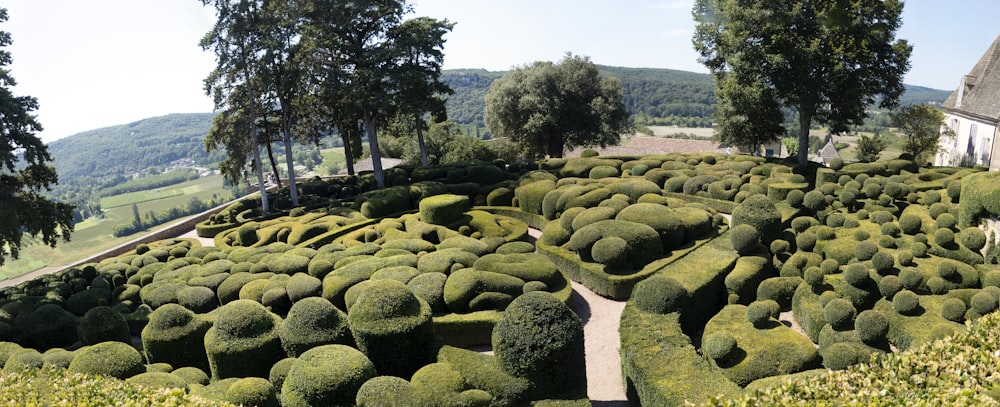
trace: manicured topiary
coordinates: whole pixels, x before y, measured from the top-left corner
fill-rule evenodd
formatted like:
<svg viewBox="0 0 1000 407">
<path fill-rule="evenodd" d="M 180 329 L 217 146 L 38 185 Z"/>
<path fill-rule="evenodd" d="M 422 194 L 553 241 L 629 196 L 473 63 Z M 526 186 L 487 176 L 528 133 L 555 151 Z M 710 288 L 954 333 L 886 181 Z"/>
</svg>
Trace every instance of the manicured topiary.
<svg viewBox="0 0 1000 407">
<path fill-rule="evenodd" d="M 628 258 L 628 242 L 621 238 L 616 236 L 607 236 L 597 241 L 593 246 L 591 250 L 591 254 L 595 262 L 615 268 L 620 268 L 624 266 Z"/>
<path fill-rule="evenodd" d="M 78 325 L 78 335 L 82 344 L 89 345 L 107 341 L 117 341 L 131 344 L 131 336 L 128 325 L 124 317 L 119 313 L 106 306 L 93 308 L 85 314 Z"/>
<path fill-rule="evenodd" d="M 627 263 L 636 268 L 640 268 L 663 254 L 663 247 L 660 236 L 655 229 L 645 224 L 621 220 L 605 220 L 584 227 L 574 232 L 569 242 L 569 248 L 578 253 L 583 260 L 588 261 L 593 259 L 591 250 L 594 244 L 602 238 L 609 236 L 617 236 L 629 242 L 628 250 Z"/>
<path fill-rule="evenodd" d="M 613 166 L 605 165 L 601 165 L 594 167 L 592 167 L 587 176 L 591 179 L 596 179 L 612 177 L 618 177 L 622 174 L 619 169 Z"/>
<path fill-rule="evenodd" d="M 15 330 L 15 341 L 20 345 L 42 351 L 52 348 L 65 348 L 77 341 L 77 317 L 55 304 L 44 304 L 31 311 L 18 314 L 13 323 Z"/>
<path fill-rule="evenodd" d="M 746 224 L 741 224 L 733 227 L 730 233 L 730 238 L 733 248 L 741 255 L 746 255 L 756 250 L 759 246 L 759 236 L 757 231 L 752 225 Z"/>
<path fill-rule="evenodd" d="M 277 328 L 281 321 L 280 317 L 270 312 L 262 304 L 249 300 L 236 300 L 219 308 L 214 326 L 207 331 L 204 338 L 205 349 L 208 357 L 212 378 L 216 380 L 233 377 L 267 377 L 271 366 L 279 360 L 285 357 L 278 334 Z"/>
<path fill-rule="evenodd" d="M 44 367 L 54 367 L 64 369 L 68 368 L 68 367 L 75 355 L 75 351 L 69 351 L 59 348 L 53 348 L 42 354 L 42 358 Z"/>
<path fill-rule="evenodd" d="M 803 274 L 803 280 L 810 286 L 816 288 L 821 287 L 824 283 L 825 278 L 825 274 L 820 267 L 813 266 L 806 269 Z"/>
<path fill-rule="evenodd" d="M 969 227 L 962 230 L 958 235 L 958 241 L 965 247 L 975 252 L 979 251 L 986 246 L 987 239 L 984 231 L 977 227 Z"/>
<path fill-rule="evenodd" d="M 719 363 L 725 363 L 735 357 L 738 353 L 738 348 L 735 338 L 727 332 L 715 332 L 705 337 L 702 342 L 702 353 Z"/>
<path fill-rule="evenodd" d="M 803 280 L 799 277 L 771 277 L 762 281 L 757 290 L 757 301 L 768 300 L 775 300 L 782 308 L 786 308 L 790 307 L 792 297 L 796 289 Z"/>
<path fill-rule="evenodd" d="M 177 368 L 188 366 L 208 371 L 209 366 L 205 351 L 204 336 L 211 326 L 209 322 L 196 315 L 188 309 L 176 304 L 167 304 L 153 312 L 149 317 L 149 322 L 142 330 L 141 336 L 143 345 L 144 356 L 148 363 L 168 363 Z"/>
<path fill-rule="evenodd" d="M 745 224 L 752 226 L 757 230 L 758 234 L 763 241 L 768 244 L 781 235 L 781 215 L 775 206 L 773 201 L 765 195 L 754 195 L 746 199 L 733 210 L 731 223 L 733 227 L 738 225 Z"/>
<path fill-rule="evenodd" d="M 965 303 L 960 298 L 948 298 L 942 303 L 941 310 L 941 316 L 944 318 L 954 322 L 962 323 L 967 310 Z"/>
<path fill-rule="evenodd" d="M 869 273 L 867 268 L 862 263 L 854 263 L 847 266 L 844 270 L 844 280 L 853 287 L 863 287 L 869 279 Z"/>
<path fill-rule="evenodd" d="M 808 191 L 804 196 L 803 201 L 803 206 L 807 209 L 815 213 L 816 212 L 823 210 L 826 206 L 825 196 L 824 193 L 818 190 Z"/>
<path fill-rule="evenodd" d="M 280 399 L 281 405 L 287 407 L 324 406 L 347 406 L 354 405 L 358 391 L 365 382 L 377 375 L 375 366 L 362 352 L 347 346 L 334 344 L 313 348 L 307 351 L 293 363 L 281 388 Z"/>
<path fill-rule="evenodd" d="M 824 314 L 828 323 L 836 330 L 848 330 L 852 328 L 856 313 L 856 309 L 850 301 L 838 298 L 827 303 L 824 308 Z"/>
<path fill-rule="evenodd" d="M 854 324 L 857 335 L 862 342 L 871 346 L 877 346 L 883 344 L 886 339 L 890 326 L 888 318 L 882 312 L 875 310 L 866 310 L 858 314 Z"/>
<path fill-rule="evenodd" d="M 861 261 L 871 260 L 874 255 L 878 252 L 878 247 L 875 243 L 868 240 L 864 240 L 857 243 L 855 247 L 855 256 Z"/>
<path fill-rule="evenodd" d="M 636 284 L 631 297 L 631 301 L 636 307 L 645 312 L 659 314 L 678 312 L 687 301 L 689 297 L 687 290 L 675 279 L 662 275 L 655 275 Z"/>
<path fill-rule="evenodd" d="M 898 276 L 893 275 L 889 275 L 879 279 L 878 286 L 880 294 L 888 300 L 891 300 L 896 293 L 903 289 L 902 284 Z"/>
<path fill-rule="evenodd" d="M 438 225 L 447 225 L 460 219 L 462 215 L 469 207 L 469 200 L 468 196 L 449 194 L 441 194 L 425 198 L 418 203 L 421 220 L 427 223 Z"/>
<path fill-rule="evenodd" d="M 900 271 L 899 278 L 902 285 L 905 289 L 911 290 L 917 290 L 924 281 L 924 276 L 922 272 L 916 268 L 912 267 L 908 267 Z"/>
<path fill-rule="evenodd" d="M 843 213 L 839 212 L 835 212 L 828 215 L 826 219 L 826 225 L 832 227 L 836 228 L 837 227 L 841 227 L 844 223 L 845 217 Z"/>
<path fill-rule="evenodd" d="M 955 216 L 950 213 L 942 213 L 934 219 L 938 228 L 946 228 L 950 229 L 955 227 L 957 223 Z"/>
<path fill-rule="evenodd" d="M 359 388 L 355 401 L 356 407 L 404 406 L 410 404 L 416 404 L 419 402 L 414 389 L 410 382 L 402 378 L 391 376 L 378 376 L 368 380 Z"/>
<path fill-rule="evenodd" d="M 755 301 L 747 306 L 746 313 L 748 321 L 756 327 L 761 328 L 768 326 L 772 318 L 772 305 L 767 302 L 769 301 Z"/>
<path fill-rule="evenodd" d="M 200 369 L 195 367 L 182 367 L 174 370 L 170 373 L 183 379 L 187 384 L 192 385 L 190 384 L 207 385 L 209 382 L 209 378 L 207 373 Z"/>
<path fill-rule="evenodd" d="M 933 219 L 937 219 L 941 215 L 947 213 L 951 210 L 951 206 L 946 203 L 940 202 L 934 204 L 930 206 L 928 212 Z"/>
<path fill-rule="evenodd" d="M 286 317 L 278 328 L 278 332 L 281 342 L 286 354 L 291 357 L 297 357 L 309 349 L 317 346 L 329 344 L 349 344 L 351 340 L 351 333 L 347 324 L 347 315 L 335 307 L 327 300 L 321 297 L 309 297 L 296 302 L 291 308 Z"/>
<path fill-rule="evenodd" d="M 199 286 L 190 286 L 182 289 L 177 292 L 177 296 L 178 304 L 191 310 L 196 313 L 207 313 L 219 306 L 216 294 L 211 288 Z"/>
<path fill-rule="evenodd" d="M 72 373 L 80 373 L 112 377 L 123 379 L 145 372 L 145 368 L 142 357 L 138 351 L 130 345 L 120 342 L 104 342 L 77 350 L 73 360 L 67 370 Z"/>
<path fill-rule="evenodd" d="M 12 373 L 25 372 L 38 369 L 44 367 L 44 362 L 43 355 L 34 349 L 25 349 L 14 353 L 8 357 L 3 367 L 3 373 Z"/>
<path fill-rule="evenodd" d="M 422 273 L 415 277 L 408 282 L 407 286 L 414 295 L 428 303 L 433 312 L 442 312 L 447 309 L 447 305 L 444 299 L 444 288 L 449 275 L 439 272 Z"/>
<path fill-rule="evenodd" d="M 802 233 L 796 236 L 796 245 L 799 250 L 806 252 L 811 252 L 815 247 L 817 241 L 817 237 L 814 233 L 805 232 L 807 233 Z"/>
<path fill-rule="evenodd" d="M 226 391 L 225 400 L 236 405 L 264 407 L 278 407 L 279 405 L 275 389 L 267 379 L 258 377 L 242 378 L 231 384 Z"/>
<path fill-rule="evenodd" d="M 969 308 L 981 315 L 985 315 L 996 310 L 998 306 L 997 298 L 987 292 L 983 291 L 975 294 L 970 301 Z"/>
<path fill-rule="evenodd" d="M 910 290 L 902 290 L 893 297 L 892 304 L 894 310 L 901 315 L 915 315 L 922 311 L 919 300 L 919 296 Z"/>
<path fill-rule="evenodd" d="M 954 244 L 955 236 L 954 232 L 950 229 L 944 228 L 939 228 L 934 232 L 933 236 L 935 244 L 947 248 Z"/>
<path fill-rule="evenodd" d="M 879 274 L 885 274 L 893 269 L 895 264 L 895 258 L 890 254 L 884 251 L 879 251 L 871 258 L 872 266 Z"/>
<path fill-rule="evenodd" d="M 578 317 L 567 305 L 550 294 L 538 292 L 521 295 L 512 302 L 494 328 L 492 338 L 493 348 L 499 368 L 508 374 L 528 380 L 534 385 L 528 396 L 532 399 L 565 398 L 579 398 L 586 394 L 586 375 L 584 349 L 583 325 Z"/>
<path fill-rule="evenodd" d="M 920 217 L 916 215 L 906 213 L 906 214 L 901 215 L 898 222 L 900 230 L 904 233 L 909 235 L 913 235 L 920 232 L 922 225 L 922 221 Z"/>
<path fill-rule="evenodd" d="M 350 309 L 348 315 L 349 325 L 359 349 L 372 361 L 380 374 L 407 377 L 433 359 L 434 345 L 434 337 L 430 306 L 425 302 L 417 297 L 403 284 L 394 280 L 375 280 L 368 289 L 364 291 Z"/>
</svg>

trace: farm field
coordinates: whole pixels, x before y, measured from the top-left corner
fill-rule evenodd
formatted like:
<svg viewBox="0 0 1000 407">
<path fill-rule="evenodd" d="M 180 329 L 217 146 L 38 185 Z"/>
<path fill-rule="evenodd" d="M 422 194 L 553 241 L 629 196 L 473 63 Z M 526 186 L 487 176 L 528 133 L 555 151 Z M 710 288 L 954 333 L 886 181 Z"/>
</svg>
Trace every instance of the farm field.
<svg viewBox="0 0 1000 407">
<path fill-rule="evenodd" d="M 211 200 L 215 196 L 231 195 L 230 191 L 223 188 L 223 180 L 221 174 L 179 184 L 157 190 L 143 191 L 115 196 L 102 199 L 103 219 L 89 218 L 77 224 L 69 242 L 60 242 L 55 249 L 39 244 L 23 247 L 19 260 L 7 260 L 0 268 L 0 280 L 22 275 L 41 268 L 65 265 L 87 257 L 162 228 L 168 224 L 154 227 L 146 231 L 118 238 L 112 237 L 112 229 L 118 224 L 130 222 L 133 218 L 131 204 L 136 203 L 141 215 L 150 211 L 158 212 L 179 206 L 185 206 L 194 196 L 203 201 Z M 105 200 L 110 201 L 114 206 L 105 206 Z"/>
</svg>

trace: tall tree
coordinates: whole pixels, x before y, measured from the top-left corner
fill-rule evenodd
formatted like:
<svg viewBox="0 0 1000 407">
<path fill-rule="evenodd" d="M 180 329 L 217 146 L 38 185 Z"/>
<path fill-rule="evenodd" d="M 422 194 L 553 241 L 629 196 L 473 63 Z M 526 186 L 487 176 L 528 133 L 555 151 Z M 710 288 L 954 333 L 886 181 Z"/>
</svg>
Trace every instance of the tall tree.
<svg viewBox="0 0 1000 407">
<path fill-rule="evenodd" d="M 12 62 L 11 52 L 1 49 L 12 44 L 11 34 L 0 30 L 0 215 L 0 266 L 8 255 L 17 259 L 24 235 L 36 236 L 41 235 L 41 241 L 54 248 L 60 238 L 68 242 L 73 231 L 73 206 L 60 202 L 52 201 L 42 196 L 43 190 L 50 191 L 52 186 L 59 182 L 55 168 L 47 164 L 52 159 L 42 141 L 34 134 L 43 129 L 33 113 L 38 107 L 37 99 L 30 96 L 15 96 L 10 88 L 17 85 L 8 67 Z M 7 22 L 8 16 L 6 8 L 0 8 L 0 22 Z"/>
<path fill-rule="evenodd" d="M 507 137 L 539 155 L 562 157 L 564 149 L 569 148 L 612 145 L 618 143 L 622 135 L 633 131 L 623 100 L 621 84 L 616 78 L 601 77 L 597 68 L 588 58 L 569 54 L 557 64 L 549 62 L 536 62 L 528 66 L 516 68 L 494 82 L 486 96 L 486 122 L 493 137 Z"/>
<path fill-rule="evenodd" d="M 264 6 L 261 0 L 201 0 L 204 5 L 213 5 L 217 15 L 216 24 L 199 42 L 203 49 L 213 51 L 216 55 L 217 65 L 205 80 L 206 93 L 213 97 L 216 110 L 243 114 L 245 127 L 235 128 L 248 130 L 252 138 L 251 151 L 262 203 L 262 209 L 265 213 L 270 210 L 260 157 L 260 146 L 257 123 L 261 115 L 262 108 L 260 104 L 262 91 L 258 80 L 260 75 L 256 61 L 261 52 L 262 35 L 259 31 Z M 238 133 L 231 133 L 229 137 L 245 137 Z M 232 146 L 240 145 L 239 140 L 233 140 Z"/>
<path fill-rule="evenodd" d="M 331 109 L 343 110 L 340 131 L 352 127 L 351 119 L 360 119 L 369 143 L 374 172 L 379 188 L 383 188 L 385 183 L 378 146 L 377 124 L 380 118 L 397 107 L 404 84 L 413 77 L 404 63 L 408 54 L 400 39 L 411 38 L 403 24 L 403 15 L 410 11 L 402 0 L 363 0 L 347 2 L 332 0 L 310 0 L 305 14 L 307 33 L 315 43 L 313 55 L 321 59 L 324 69 L 322 91 Z M 426 66 L 434 78 L 440 76 L 440 65 L 434 66 L 432 55 L 419 60 L 420 66 Z M 443 37 L 420 43 L 423 49 L 437 50 L 443 46 Z M 448 24 L 427 19 L 431 25 L 443 26 Z"/>
<path fill-rule="evenodd" d="M 904 107 L 890 114 L 892 125 L 898 128 L 906 137 L 902 150 L 912 156 L 915 161 L 926 162 L 932 156 L 937 153 L 939 147 L 938 142 L 941 137 L 954 137 L 954 130 L 947 126 L 943 127 L 945 116 L 943 112 L 931 105 L 919 104 Z"/>
<path fill-rule="evenodd" d="M 767 106 L 779 103 L 797 110 L 799 118 L 799 135 L 798 161 L 803 165 L 807 161 L 809 128 L 814 120 L 829 125 L 831 133 L 839 133 L 863 122 L 866 108 L 878 101 L 883 108 L 894 108 L 904 90 L 902 78 L 910 67 L 909 58 L 912 48 L 906 41 L 894 38 L 901 23 L 902 0 L 815 1 L 791 2 L 780 0 L 696 0 L 692 11 L 697 24 L 693 42 L 702 62 L 716 77 L 716 87 L 733 86 L 761 90 L 745 91 L 769 99 Z M 752 115 L 765 122 L 754 126 L 768 129 L 773 127 L 773 113 Z M 717 96 L 726 97 L 726 92 L 717 92 Z"/>
</svg>

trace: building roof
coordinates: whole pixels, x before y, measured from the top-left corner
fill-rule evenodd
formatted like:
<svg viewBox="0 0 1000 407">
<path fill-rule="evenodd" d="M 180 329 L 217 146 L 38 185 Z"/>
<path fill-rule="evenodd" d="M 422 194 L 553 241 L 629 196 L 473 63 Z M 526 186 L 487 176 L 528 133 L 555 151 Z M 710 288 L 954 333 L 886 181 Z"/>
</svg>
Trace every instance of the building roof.
<svg viewBox="0 0 1000 407">
<path fill-rule="evenodd" d="M 977 116 L 995 121 L 1000 121 L 1000 36 L 998 36 L 971 71 L 963 77 L 959 86 L 946 100 L 942 106 L 945 110 Z"/>
<path fill-rule="evenodd" d="M 825 159 L 841 158 L 841 157 L 832 140 L 832 139 L 826 143 L 822 149 L 818 152 L 818 156 Z"/>
<path fill-rule="evenodd" d="M 373 161 L 370 156 L 363 160 L 359 161 L 354 164 L 354 168 L 356 172 L 369 171 L 373 171 Z M 402 164 L 402 160 L 394 158 L 381 158 L 380 161 L 382 165 L 383 170 L 391 168 L 398 166 Z"/>
</svg>

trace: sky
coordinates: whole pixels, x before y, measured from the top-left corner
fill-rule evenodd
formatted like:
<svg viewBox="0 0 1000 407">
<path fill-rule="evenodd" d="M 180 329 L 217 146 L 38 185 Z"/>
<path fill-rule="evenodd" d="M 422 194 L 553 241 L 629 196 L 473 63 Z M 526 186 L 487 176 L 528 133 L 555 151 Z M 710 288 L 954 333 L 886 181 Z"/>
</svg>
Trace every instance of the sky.
<svg viewBox="0 0 1000 407">
<path fill-rule="evenodd" d="M 47 142 L 84 131 L 172 113 L 210 112 L 214 105 L 203 89 L 203 79 L 215 66 L 214 54 L 198 47 L 198 41 L 211 28 L 215 18 L 213 10 L 197 0 L 7 0 L 9 19 L 0 28 L 13 36 L 11 73 L 17 81 L 13 94 L 36 96 L 41 107 L 35 112 L 45 129 L 37 135 Z M 568 52 L 589 57 L 594 63 L 613 66 L 665 68 L 706 73 L 691 45 L 694 23 L 691 17 L 692 0 L 410 0 L 415 10 L 410 16 L 427 16 L 456 22 L 454 30 L 445 36 L 445 69 L 478 68 L 499 71 L 541 60 L 558 61 Z M 915 47 L 904 83 L 952 91 L 1000 33 L 994 18 L 1000 14 L 1000 3 L 995 0 L 907 0 L 898 36 Z"/>
</svg>

